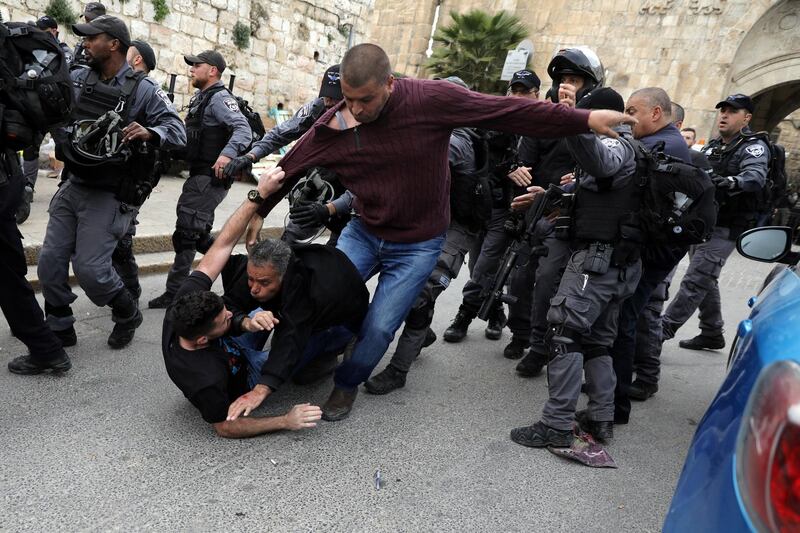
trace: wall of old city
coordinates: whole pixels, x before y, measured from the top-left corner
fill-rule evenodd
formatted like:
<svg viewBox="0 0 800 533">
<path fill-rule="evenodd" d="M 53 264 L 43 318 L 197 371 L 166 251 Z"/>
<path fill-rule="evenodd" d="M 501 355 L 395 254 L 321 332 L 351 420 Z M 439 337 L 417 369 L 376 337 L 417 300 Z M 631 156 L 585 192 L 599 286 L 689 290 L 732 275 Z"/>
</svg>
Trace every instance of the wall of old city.
<svg viewBox="0 0 800 533">
<path fill-rule="evenodd" d="M 156 53 L 158 66 L 152 76 L 165 84 L 170 73 L 178 73 L 175 104 L 180 108 L 187 103 L 190 92 L 187 75 L 188 69 L 181 56 L 185 53 L 196 53 L 213 47 L 223 54 L 229 66 L 222 80 L 227 84 L 229 74 L 236 74 L 235 92 L 248 99 L 263 116 L 268 108 L 282 102 L 291 110 L 317 95 L 322 72 L 331 64 L 338 62 L 346 49 L 350 28 L 363 29 L 371 12 L 374 0 L 335 0 L 317 1 L 293 0 L 166 0 L 170 12 L 161 23 L 155 22 L 152 0 L 103 0 L 110 14 L 127 21 L 133 39 L 142 39 L 150 43 Z M 0 0 L 0 12 L 5 20 L 34 20 L 43 14 L 49 0 Z M 249 25 L 252 31 L 249 47 L 241 51 L 232 43 L 233 28 L 237 21 Z M 68 28 L 61 28 L 61 38 L 72 46 L 78 41 Z M 75 13 L 81 13 L 84 1 L 68 0 Z"/>
</svg>

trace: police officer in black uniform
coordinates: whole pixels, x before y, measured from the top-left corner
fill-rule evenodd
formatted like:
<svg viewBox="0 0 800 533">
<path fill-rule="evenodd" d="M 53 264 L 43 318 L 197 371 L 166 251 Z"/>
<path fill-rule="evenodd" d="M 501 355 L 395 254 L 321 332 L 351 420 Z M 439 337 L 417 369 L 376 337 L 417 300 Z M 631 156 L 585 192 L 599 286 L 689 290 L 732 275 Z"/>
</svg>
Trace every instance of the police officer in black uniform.
<svg viewBox="0 0 800 533">
<path fill-rule="evenodd" d="M 752 117 L 754 105 L 750 97 L 743 94 L 733 94 L 717 104 L 719 137 L 710 141 L 703 150 L 711 165 L 720 205 L 716 226 L 710 241 L 691 247 L 691 261 L 677 294 L 662 318 L 663 339 L 668 341 L 699 307 L 701 335 L 678 343 L 682 348 L 698 350 L 703 349 L 717 350 L 725 347 L 718 280 L 726 260 L 735 248 L 736 240 L 741 233 L 756 226 L 761 195 L 766 184 L 770 155 L 770 150 L 762 134 L 750 134 L 747 127 Z"/>
<path fill-rule="evenodd" d="M 640 249 L 643 237 L 636 221 L 640 200 L 631 130 L 627 125 L 615 128 L 620 138 L 602 138 L 590 133 L 567 138 L 567 143 L 578 165 L 577 184 L 571 231 L 573 251 L 547 315 L 551 353 L 547 368 L 549 396 L 540 421 L 532 425 L 511 430 L 511 439 L 520 444 L 533 447 L 569 447 L 573 441 L 573 429 L 584 370 L 589 401 L 587 410 L 576 416 L 583 429 L 602 442 L 613 437 L 615 375 L 609 350 L 616 335 L 616 320 L 620 303 L 634 292 L 641 272 Z M 594 91 L 578 102 L 577 107 L 623 110 L 625 106 L 621 96 L 609 87 Z"/>
<path fill-rule="evenodd" d="M 189 165 L 190 178 L 185 183 L 177 204 L 176 228 L 172 238 L 176 255 L 167 277 L 165 293 L 149 301 L 148 308 L 165 308 L 170 305 L 177 291 L 188 276 L 197 250 L 206 251 L 210 245 L 215 209 L 226 196 L 233 180 L 224 177 L 224 169 L 231 160 L 244 153 L 252 142 L 252 130 L 247 120 L 240 110 L 237 101 L 219 79 L 226 68 L 226 61 L 219 52 L 208 50 L 195 55 L 185 55 L 184 60 L 189 65 L 193 86 L 199 90 L 191 100 L 186 118 L 187 142 L 185 157 Z"/>
<path fill-rule="evenodd" d="M 311 128 L 316 121 L 329 109 L 342 100 L 342 96 L 338 63 L 328 68 L 323 75 L 318 97 L 302 106 L 292 118 L 275 126 L 261 139 L 255 142 L 248 153 L 233 159 L 225 168 L 225 176 L 230 179 L 244 171 L 251 171 L 253 163 L 298 139 Z M 311 238 L 316 235 L 320 229 L 330 217 L 316 205 L 297 206 L 295 210 L 300 209 L 309 220 L 307 224 L 298 224 L 293 217 L 287 224 L 281 239 L 291 244 Z M 345 191 L 335 178 L 332 184 L 335 190 L 335 197 L 339 198 Z M 332 232 L 332 238 L 328 244 L 335 245 L 338 232 Z M 344 206 L 343 201 L 337 205 Z M 316 207 L 317 213 L 313 212 Z"/>
<path fill-rule="evenodd" d="M 130 342 L 143 317 L 131 295 L 112 266 L 112 253 L 130 225 L 147 193 L 157 148 L 179 148 L 185 144 L 186 138 L 182 122 L 164 93 L 155 81 L 131 70 L 125 59 L 131 40 L 125 23 L 116 17 L 103 15 L 85 24 L 74 24 L 73 31 L 84 38 L 84 49 L 90 68 L 71 71 L 77 98 L 71 121 L 66 128 L 55 133 L 57 155 L 65 164 L 63 180 L 50 205 L 48 225 L 38 264 L 38 275 L 42 285 L 48 324 L 66 347 L 77 342 L 71 303 L 77 298 L 68 284 L 70 261 L 79 283 L 93 303 L 99 306 L 110 305 L 115 326 L 107 342 L 113 348 L 122 348 Z"/>
</svg>

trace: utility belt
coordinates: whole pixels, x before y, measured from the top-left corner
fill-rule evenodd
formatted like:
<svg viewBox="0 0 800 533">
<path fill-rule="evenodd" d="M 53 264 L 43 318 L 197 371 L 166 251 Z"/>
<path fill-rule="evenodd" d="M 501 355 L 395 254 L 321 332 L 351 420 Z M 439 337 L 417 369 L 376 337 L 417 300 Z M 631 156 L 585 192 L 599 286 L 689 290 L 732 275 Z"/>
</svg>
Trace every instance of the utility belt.
<svg viewBox="0 0 800 533">
<path fill-rule="evenodd" d="M 226 189 L 230 189 L 235 178 L 218 179 L 212 166 L 208 166 L 203 164 L 197 164 L 189 166 L 190 177 L 198 175 L 209 176 L 212 178 L 211 185 L 217 187 L 223 187 Z"/>
</svg>

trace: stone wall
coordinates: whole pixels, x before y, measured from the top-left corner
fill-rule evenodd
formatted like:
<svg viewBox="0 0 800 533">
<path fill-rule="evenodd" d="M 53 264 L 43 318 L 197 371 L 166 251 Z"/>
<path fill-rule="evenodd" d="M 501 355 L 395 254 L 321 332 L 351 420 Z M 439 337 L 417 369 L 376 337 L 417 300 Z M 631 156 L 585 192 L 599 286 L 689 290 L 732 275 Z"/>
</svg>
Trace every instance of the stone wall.
<svg viewBox="0 0 800 533">
<path fill-rule="evenodd" d="M 267 108 L 281 102 L 289 109 L 296 109 L 317 94 L 322 73 L 329 65 L 339 62 L 346 48 L 350 29 L 354 28 L 357 35 L 363 35 L 375 0 L 333 0 L 317 1 L 293 0 L 166 0 L 171 13 L 160 23 L 155 22 L 153 6 L 151 0 L 104 0 L 109 13 L 128 22 L 132 39 L 142 39 L 150 43 L 156 53 L 158 66 L 151 76 L 165 84 L 169 73 L 178 73 L 175 104 L 180 108 L 186 104 L 190 95 L 187 67 L 181 54 L 215 48 L 223 54 L 229 66 L 223 75 L 223 81 L 227 84 L 229 74 L 236 74 L 235 92 L 256 105 L 256 110 L 265 115 Z M 43 14 L 49 0 L 0 0 L 0 12 L 5 20 L 34 20 Z M 249 48 L 239 51 L 232 42 L 232 30 L 238 20 L 252 27 Z M 62 28 L 60 37 L 71 46 L 77 42 L 77 37 L 67 28 Z M 83 2 L 68 0 L 74 12 L 81 13 Z"/>
<path fill-rule="evenodd" d="M 696 127 L 701 137 L 707 137 L 713 133 L 715 103 L 730 92 L 742 90 L 754 95 L 792 80 L 800 80 L 800 34 L 798 30 L 800 3 L 796 0 L 586 0 L 573 0 L 566 4 L 559 0 L 442 0 L 440 25 L 448 23 L 450 10 L 462 12 L 474 7 L 490 11 L 505 9 L 518 15 L 529 29 L 535 50 L 532 67 L 546 81 L 546 66 L 554 52 L 561 47 L 573 45 L 588 45 L 597 51 L 607 70 L 607 82 L 626 97 L 635 89 L 650 86 L 661 86 L 687 110 L 686 124 Z M 383 23 L 373 27 L 372 39 L 385 47 L 400 69 L 409 75 L 425 75 L 423 66 L 435 0 L 399 5 L 389 0 L 377 0 L 376 5 Z M 408 39 L 398 39 L 409 20 L 421 30 L 427 24 L 425 39 L 412 46 Z M 763 74 L 756 65 L 772 65 Z"/>
</svg>

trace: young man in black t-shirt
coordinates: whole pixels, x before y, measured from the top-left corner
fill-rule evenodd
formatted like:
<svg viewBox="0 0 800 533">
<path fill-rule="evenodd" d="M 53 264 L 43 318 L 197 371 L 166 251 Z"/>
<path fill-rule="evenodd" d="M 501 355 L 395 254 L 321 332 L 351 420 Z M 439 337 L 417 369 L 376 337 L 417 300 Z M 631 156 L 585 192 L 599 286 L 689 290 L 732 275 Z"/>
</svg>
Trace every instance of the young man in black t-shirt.
<svg viewBox="0 0 800 533">
<path fill-rule="evenodd" d="M 263 176 L 254 195 L 252 191 L 245 202 L 226 223 L 215 245 L 218 253 L 206 254 L 198 267 L 182 285 L 164 319 L 162 338 L 162 348 L 168 375 L 220 436 L 233 438 L 254 436 L 284 429 L 296 430 L 315 427 L 322 414 L 319 407 L 306 404 L 296 405 L 284 416 L 228 420 L 228 410 L 231 402 L 253 393 L 247 379 L 256 370 L 248 358 L 249 353 L 224 335 L 230 330 L 232 313 L 227 310 L 221 297 L 210 291 L 213 282 L 221 271 L 232 249 L 258 205 L 257 200 L 267 196 L 279 188 L 285 174 L 277 168 Z M 264 326 L 274 327 L 278 320 L 268 321 L 265 315 Z"/>
</svg>

